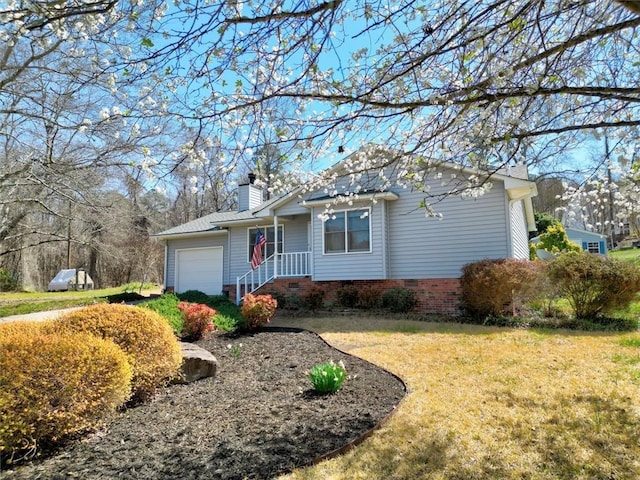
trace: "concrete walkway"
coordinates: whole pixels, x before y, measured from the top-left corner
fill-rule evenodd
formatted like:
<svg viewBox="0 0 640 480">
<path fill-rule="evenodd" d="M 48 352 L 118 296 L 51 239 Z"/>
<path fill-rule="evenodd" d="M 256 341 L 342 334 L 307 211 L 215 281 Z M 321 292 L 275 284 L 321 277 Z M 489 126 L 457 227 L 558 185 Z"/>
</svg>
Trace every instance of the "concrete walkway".
<svg viewBox="0 0 640 480">
<path fill-rule="evenodd" d="M 0 323 L 4 322 L 15 321 L 41 321 L 46 320 L 53 319 L 64 313 L 79 309 L 84 307 L 73 307 L 65 309 L 28 313 L 30 314 L 14 315 L 0 318 Z"/>
</svg>

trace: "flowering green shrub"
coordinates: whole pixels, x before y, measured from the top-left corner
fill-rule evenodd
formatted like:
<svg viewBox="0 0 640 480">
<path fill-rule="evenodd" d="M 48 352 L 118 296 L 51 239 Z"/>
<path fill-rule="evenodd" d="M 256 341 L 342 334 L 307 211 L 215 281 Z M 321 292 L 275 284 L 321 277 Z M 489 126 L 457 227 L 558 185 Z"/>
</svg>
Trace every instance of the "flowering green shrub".
<svg viewBox="0 0 640 480">
<path fill-rule="evenodd" d="M 323 363 L 317 364 L 312 367 L 310 371 L 306 372 L 313 386 L 314 390 L 318 393 L 333 393 L 339 390 L 346 378 L 346 369 L 343 362 L 341 361 L 337 363 L 330 361 Z"/>
<path fill-rule="evenodd" d="M 214 319 L 217 311 L 203 304 L 184 302 L 178 303 L 177 307 L 183 314 L 184 319 L 182 332 L 183 336 L 194 340 L 198 340 L 206 333 L 215 330 Z"/>
<path fill-rule="evenodd" d="M 556 224 L 548 227 L 546 231 L 539 236 L 539 241 L 537 245 L 537 249 L 542 249 L 552 253 L 567 252 L 571 251 L 578 252 L 582 251 L 582 248 L 577 244 L 569 240 L 566 232 L 561 224 Z"/>
<path fill-rule="evenodd" d="M 260 295 L 246 294 L 241 307 L 241 313 L 244 319 L 246 327 L 252 329 L 257 328 L 264 324 L 269 322 L 274 315 L 278 304 L 276 300 L 270 295 Z"/>
</svg>

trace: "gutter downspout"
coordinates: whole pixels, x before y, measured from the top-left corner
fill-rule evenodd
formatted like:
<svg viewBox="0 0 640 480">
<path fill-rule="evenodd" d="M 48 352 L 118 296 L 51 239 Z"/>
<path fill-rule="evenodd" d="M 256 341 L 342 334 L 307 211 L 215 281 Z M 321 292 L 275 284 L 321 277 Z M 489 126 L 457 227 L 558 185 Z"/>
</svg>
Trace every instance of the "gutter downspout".
<svg viewBox="0 0 640 480">
<path fill-rule="evenodd" d="M 167 286 L 168 266 L 168 241 L 164 239 L 164 268 L 163 283 L 163 287 L 162 294 L 166 293 Z"/>
<path fill-rule="evenodd" d="M 278 235 L 278 216 L 274 214 L 274 262 L 273 271 L 274 275 L 273 276 L 274 280 L 278 278 L 278 254 L 279 256 L 278 247 L 279 240 Z"/>
</svg>

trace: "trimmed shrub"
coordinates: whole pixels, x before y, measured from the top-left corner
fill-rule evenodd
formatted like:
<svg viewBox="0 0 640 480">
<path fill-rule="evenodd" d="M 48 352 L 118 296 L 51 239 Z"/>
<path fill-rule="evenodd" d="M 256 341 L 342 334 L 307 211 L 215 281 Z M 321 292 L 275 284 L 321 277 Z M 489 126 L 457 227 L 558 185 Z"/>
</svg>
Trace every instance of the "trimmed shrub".
<svg viewBox="0 0 640 480">
<path fill-rule="evenodd" d="M 138 306 L 146 308 L 159 314 L 166 319 L 177 336 L 181 335 L 183 327 L 184 319 L 180 310 L 176 307 L 180 303 L 180 299 L 173 293 L 167 293 L 153 300 L 139 304 Z"/>
<path fill-rule="evenodd" d="M 77 332 L 90 333 L 99 337 L 112 340 L 126 353 L 133 370 L 132 388 L 134 401 L 145 400 L 161 385 L 173 378 L 179 370 L 182 361 L 181 348 L 171 328 L 160 315 L 147 309 L 119 304 L 98 304 L 67 313 L 58 319 L 56 326 L 61 332 Z"/>
<path fill-rule="evenodd" d="M 406 288 L 394 288 L 385 291 L 382 297 L 382 307 L 392 312 L 397 313 L 408 313 L 414 308 L 417 303 L 416 295 L 414 291 Z"/>
<path fill-rule="evenodd" d="M 354 286 L 344 286 L 336 291 L 336 297 L 339 305 L 346 308 L 354 308 L 358 305 L 359 297 L 359 290 Z"/>
<path fill-rule="evenodd" d="M 323 307 L 324 304 L 325 292 L 323 289 L 317 286 L 314 286 L 302 297 L 305 307 L 312 311 L 316 311 Z"/>
<path fill-rule="evenodd" d="M 222 295 L 213 295 L 208 297 L 208 302 L 202 302 L 212 308 L 217 309 L 224 306 L 232 306 L 237 307 L 235 303 L 231 300 L 230 300 L 228 296 Z"/>
<path fill-rule="evenodd" d="M 203 304 L 190 303 L 182 301 L 176 307 L 183 312 L 184 319 L 182 335 L 190 340 L 198 340 L 202 338 L 204 334 L 214 330 L 215 326 L 213 321 L 217 311 Z"/>
<path fill-rule="evenodd" d="M 0 322 L 0 340 L 17 335 L 25 335 L 46 334 L 55 333 L 55 325 L 54 320 L 47 320 L 45 321 L 18 321 Z"/>
<path fill-rule="evenodd" d="M 115 343 L 87 334 L 42 334 L 38 324 L 29 332 L 28 322 L 22 322 L 22 327 L 2 329 L 0 340 L 0 453 L 3 461 L 8 463 L 33 456 L 40 448 L 50 446 L 60 442 L 71 435 L 96 428 L 130 397 L 132 373 L 126 354 Z"/>
<path fill-rule="evenodd" d="M 270 295 L 260 295 L 246 294 L 243 299 L 242 305 L 240 310 L 245 322 L 245 327 L 252 329 L 257 328 L 266 323 L 268 323 L 275 314 L 277 306 L 277 301 Z"/>
<path fill-rule="evenodd" d="M 614 310 L 627 308 L 640 290 L 640 269 L 636 265 L 613 258 L 591 254 L 587 252 L 570 252 L 561 255 L 547 264 L 547 274 L 552 283 L 556 285 L 560 295 L 567 298 L 577 319 L 594 319 Z"/>
<path fill-rule="evenodd" d="M 375 288 L 371 287 L 368 287 L 361 290 L 359 294 L 358 303 L 358 307 L 365 309 L 376 309 L 381 307 L 382 303 L 382 293 L 380 289 Z"/>
<path fill-rule="evenodd" d="M 211 300 L 210 296 L 201 291 L 197 290 L 189 290 L 182 293 L 176 294 L 178 298 L 182 301 L 190 303 L 202 304 L 209 305 L 210 300 Z"/>
<path fill-rule="evenodd" d="M 467 310 L 472 316 L 493 316 L 497 317 L 509 313 L 508 308 L 519 302 L 523 302 L 536 295 L 536 284 L 539 273 L 539 264 L 528 260 L 508 259 L 496 259 L 494 260 L 485 260 L 465 265 L 462 270 L 461 286 L 462 292 L 462 299 Z"/>
</svg>

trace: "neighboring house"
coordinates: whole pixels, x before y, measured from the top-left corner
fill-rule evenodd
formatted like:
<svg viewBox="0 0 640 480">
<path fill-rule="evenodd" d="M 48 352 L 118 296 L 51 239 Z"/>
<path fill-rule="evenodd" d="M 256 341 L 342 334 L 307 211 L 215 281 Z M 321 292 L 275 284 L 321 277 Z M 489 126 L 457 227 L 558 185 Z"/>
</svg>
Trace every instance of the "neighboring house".
<svg viewBox="0 0 640 480">
<path fill-rule="evenodd" d="M 165 245 L 165 290 L 180 292 L 195 289 L 211 294 L 225 293 L 238 302 L 245 293 L 258 289 L 262 294 L 277 291 L 300 298 L 314 286 L 323 288 L 329 302 L 335 300 L 335 292 L 343 286 L 374 287 L 383 290 L 396 287 L 413 289 L 416 293 L 420 312 L 458 314 L 461 269 L 465 264 L 483 259 L 512 258 L 528 259 L 528 231 L 536 230 L 530 198 L 537 194 L 535 183 L 527 180 L 522 167 L 509 172 L 496 173 L 491 177 L 492 189 L 483 195 L 473 197 L 457 195 L 444 197 L 434 208 L 443 214 L 443 219 L 428 217 L 420 206 L 426 194 L 418 190 L 393 185 L 384 191 L 363 191 L 346 203 L 332 204 L 333 198 L 324 191 L 301 194 L 301 190 L 264 202 L 261 190 L 252 182 L 238 187 L 238 211 L 211 214 L 191 222 L 167 230 L 156 235 Z M 258 228 L 266 235 L 264 263 L 252 271 L 251 262 Z M 433 175 L 425 181 L 431 194 L 447 191 L 440 176 Z M 443 173 L 453 178 L 456 170 Z M 331 171 L 341 172 L 339 165 Z M 332 214 L 325 216 L 328 207 Z"/>
<path fill-rule="evenodd" d="M 607 239 L 606 235 L 578 229 L 565 227 L 565 230 L 570 241 L 571 241 L 582 247 L 583 250 L 592 253 L 607 255 Z M 536 244 L 539 242 L 539 236 L 531 238 L 531 243 Z"/>
</svg>

